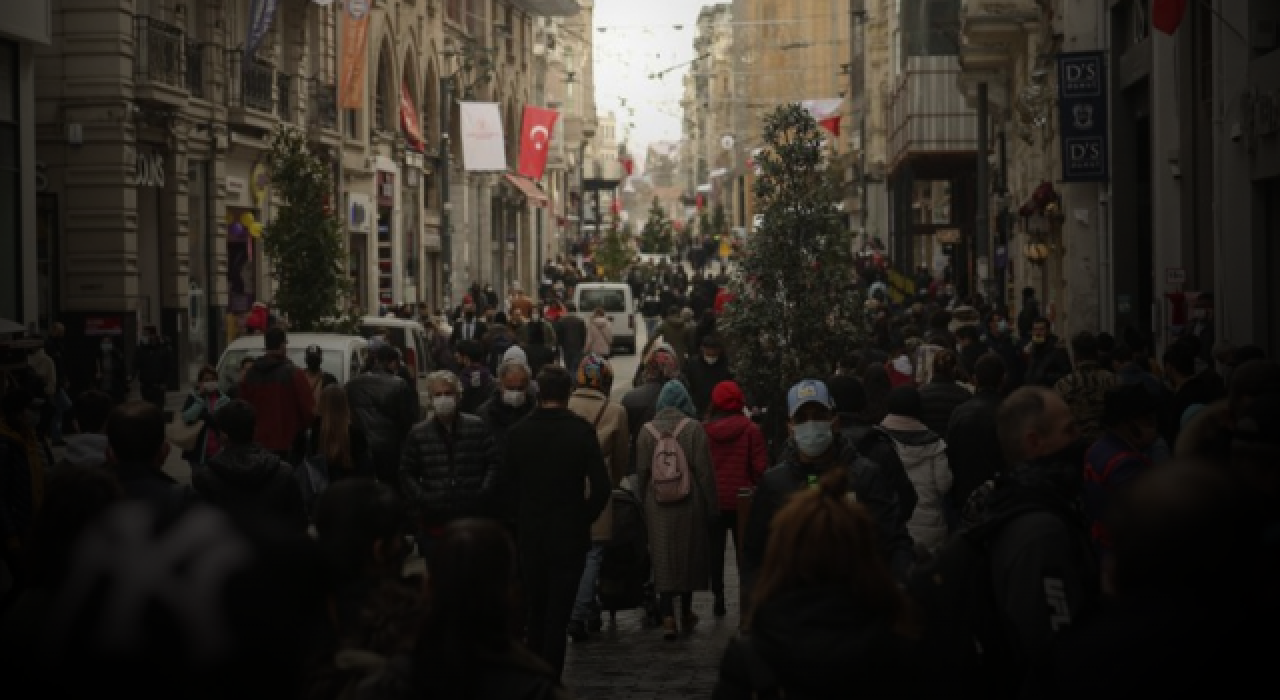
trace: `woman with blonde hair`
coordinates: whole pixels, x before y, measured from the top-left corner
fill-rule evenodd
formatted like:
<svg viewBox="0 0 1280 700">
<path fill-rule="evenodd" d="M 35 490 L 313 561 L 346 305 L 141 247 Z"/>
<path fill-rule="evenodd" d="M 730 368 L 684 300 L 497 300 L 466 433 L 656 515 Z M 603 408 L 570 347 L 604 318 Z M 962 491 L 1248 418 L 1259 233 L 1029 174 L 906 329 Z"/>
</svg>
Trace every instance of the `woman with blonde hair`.
<svg viewBox="0 0 1280 700">
<path fill-rule="evenodd" d="M 731 642 L 722 659 L 719 678 L 712 698 L 719 700 L 760 697 L 835 698 L 839 697 L 918 698 L 911 606 L 878 551 L 873 522 L 863 506 L 849 499 L 848 470 L 832 468 L 822 475 L 817 487 L 798 492 L 774 518 L 763 564 L 753 589 L 750 615 L 743 623 L 749 632 Z"/>
<path fill-rule="evenodd" d="M 328 482 L 332 483 L 346 478 L 361 477 L 373 478 L 375 474 L 371 450 L 367 439 L 358 423 L 353 422 L 345 388 L 339 385 L 332 385 L 322 390 L 312 425 L 299 437 L 303 444 L 294 451 L 301 457 L 296 461 L 300 469 L 307 463 L 322 468 L 327 474 Z"/>
</svg>

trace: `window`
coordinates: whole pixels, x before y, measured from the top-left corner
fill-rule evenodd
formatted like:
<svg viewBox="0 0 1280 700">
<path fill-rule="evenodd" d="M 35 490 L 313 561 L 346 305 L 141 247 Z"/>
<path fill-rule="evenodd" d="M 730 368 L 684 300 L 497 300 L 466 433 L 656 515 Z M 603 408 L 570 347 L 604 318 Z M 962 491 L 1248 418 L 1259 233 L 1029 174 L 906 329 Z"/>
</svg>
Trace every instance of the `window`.
<svg viewBox="0 0 1280 700">
<path fill-rule="evenodd" d="M 352 109 L 343 110 L 344 133 L 347 138 L 359 138 L 359 110 Z"/>
<path fill-rule="evenodd" d="M 483 33 L 484 21 L 485 15 L 484 6 L 489 0 L 467 0 L 466 20 L 465 27 L 468 34 L 474 39 L 479 39 Z"/>
<path fill-rule="evenodd" d="M 579 308 L 581 312 L 590 313 L 598 306 L 602 307 L 606 313 L 626 313 L 624 290 L 618 289 L 584 289 L 579 294 Z"/>
<path fill-rule="evenodd" d="M 912 206 L 913 212 L 912 223 L 922 225 L 946 225 L 951 224 L 951 183 L 943 180 L 916 181 L 913 186 L 914 194 Z"/>
<path fill-rule="evenodd" d="M 391 69 L 385 47 L 379 59 L 377 78 L 372 112 L 374 116 L 373 124 L 375 129 L 382 132 L 393 131 L 390 120 L 394 110 L 388 108 L 391 103 L 390 92 L 392 88 Z"/>
</svg>

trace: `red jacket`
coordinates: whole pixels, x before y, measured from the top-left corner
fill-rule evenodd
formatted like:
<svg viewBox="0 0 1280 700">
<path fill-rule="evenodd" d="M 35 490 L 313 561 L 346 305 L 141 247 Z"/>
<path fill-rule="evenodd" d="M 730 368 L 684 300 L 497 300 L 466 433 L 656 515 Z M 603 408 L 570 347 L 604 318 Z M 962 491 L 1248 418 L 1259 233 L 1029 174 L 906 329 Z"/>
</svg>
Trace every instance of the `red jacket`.
<svg viewBox="0 0 1280 700">
<path fill-rule="evenodd" d="M 314 395 L 304 372 L 285 357 L 268 354 L 259 358 L 249 369 L 239 386 L 237 398 L 244 400 L 254 407 L 256 415 L 255 442 L 267 450 L 283 452 L 291 449 L 298 434 L 311 424 L 314 410 Z"/>
<path fill-rule="evenodd" d="M 735 414 L 705 422 L 704 427 L 709 439 L 721 512 L 737 510 L 737 494 L 740 488 L 754 488 L 766 469 L 768 460 L 765 440 L 759 427 L 744 415 Z"/>
<path fill-rule="evenodd" d="M 718 290 L 713 302 L 713 308 L 716 314 L 720 314 L 723 312 L 725 305 L 733 300 L 733 296 L 729 291 L 727 287 L 723 287 Z"/>
</svg>

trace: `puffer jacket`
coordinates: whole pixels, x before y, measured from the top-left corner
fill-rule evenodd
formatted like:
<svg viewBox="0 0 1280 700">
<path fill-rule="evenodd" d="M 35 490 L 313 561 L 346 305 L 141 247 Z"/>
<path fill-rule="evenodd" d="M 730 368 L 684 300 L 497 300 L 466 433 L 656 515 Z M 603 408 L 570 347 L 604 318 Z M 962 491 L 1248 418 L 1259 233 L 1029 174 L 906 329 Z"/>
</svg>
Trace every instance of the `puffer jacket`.
<svg viewBox="0 0 1280 700">
<path fill-rule="evenodd" d="M 938 435 L 918 423 L 918 428 L 905 430 L 886 428 L 886 432 L 893 439 L 895 448 L 915 489 L 918 499 L 916 507 L 907 524 L 907 528 L 916 544 L 930 551 L 935 550 L 943 544 L 948 533 L 944 501 L 952 486 L 953 477 L 946 457 L 946 443 Z"/>
<path fill-rule="evenodd" d="M 234 516 L 260 517 L 266 515 L 278 518 L 301 529 L 307 528 L 308 520 L 300 488 L 292 467 L 274 454 L 254 445 L 228 445 L 205 465 L 193 471 L 192 483 L 197 493 L 206 501 L 225 510 Z"/>
<path fill-rule="evenodd" d="M 446 429 L 433 417 L 414 426 L 410 431 L 401 450 L 399 480 L 405 499 L 416 512 L 424 526 L 431 528 L 442 526 L 459 517 L 497 516 L 496 494 L 500 476 L 501 456 L 491 432 L 480 417 L 463 413 L 455 415 L 453 432 L 446 438 Z"/>
<path fill-rule="evenodd" d="M 360 426 L 377 463 L 389 460 L 394 464 L 401 446 L 407 434 L 418 419 L 420 410 L 418 394 L 413 387 L 400 378 L 384 370 L 378 369 L 352 378 L 346 385 L 348 403 L 355 422 Z"/>
<path fill-rule="evenodd" d="M 756 487 L 768 466 L 767 448 L 763 434 L 758 426 L 742 413 L 723 416 L 716 416 L 703 424 L 709 440 L 720 508 L 722 512 L 737 512 L 737 496 L 739 489 Z"/>
<path fill-rule="evenodd" d="M 951 416 L 955 409 L 972 398 L 973 394 L 970 390 L 950 379 L 935 376 L 930 382 L 919 389 L 922 407 L 921 422 L 931 431 L 940 436 L 945 435 Z"/>
<path fill-rule="evenodd" d="M 579 388 L 573 392 L 568 405 L 568 409 L 594 426 L 609 475 L 612 488 L 618 488 L 624 478 L 635 470 L 630 462 L 630 432 L 626 411 L 619 403 L 609 401 L 601 391 L 588 388 Z M 609 498 L 601 514 L 592 525 L 591 532 L 593 542 L 609 541 L 612 537 L 612 498 Z"/>
<path fill-rule="evenodd" d="M 478 407 L 474 414 L 483 420 L 493 436 L 500 452 L 505 450 L 506 439 L 508 432 L 512 427 L 532 413 L 537 407 L 537 399 L 531 388 L 526 391 L 525 403 L 518 407 L 513 407 L 505 403 L 502 399 L 503 388 L 499 385 L 494 387 L 493 391 L 488 400 Z"/>
</svg>

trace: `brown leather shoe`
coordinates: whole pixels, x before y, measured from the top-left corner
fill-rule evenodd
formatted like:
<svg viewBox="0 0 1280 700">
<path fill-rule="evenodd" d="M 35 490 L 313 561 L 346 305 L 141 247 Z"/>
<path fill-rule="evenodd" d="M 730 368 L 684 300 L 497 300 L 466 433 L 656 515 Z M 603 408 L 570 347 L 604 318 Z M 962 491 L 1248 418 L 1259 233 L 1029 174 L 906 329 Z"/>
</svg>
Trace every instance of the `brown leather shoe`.
<svg viewBox="0 0 1280 700">
<path fill-rule="evenodd" d="M 665 616 L 662 623 L 663 629 L 663 639 L 670 641 L 677 639 L 678 635 L 678 631 L 676 621 L 673 616 Z"/>
</svg>

